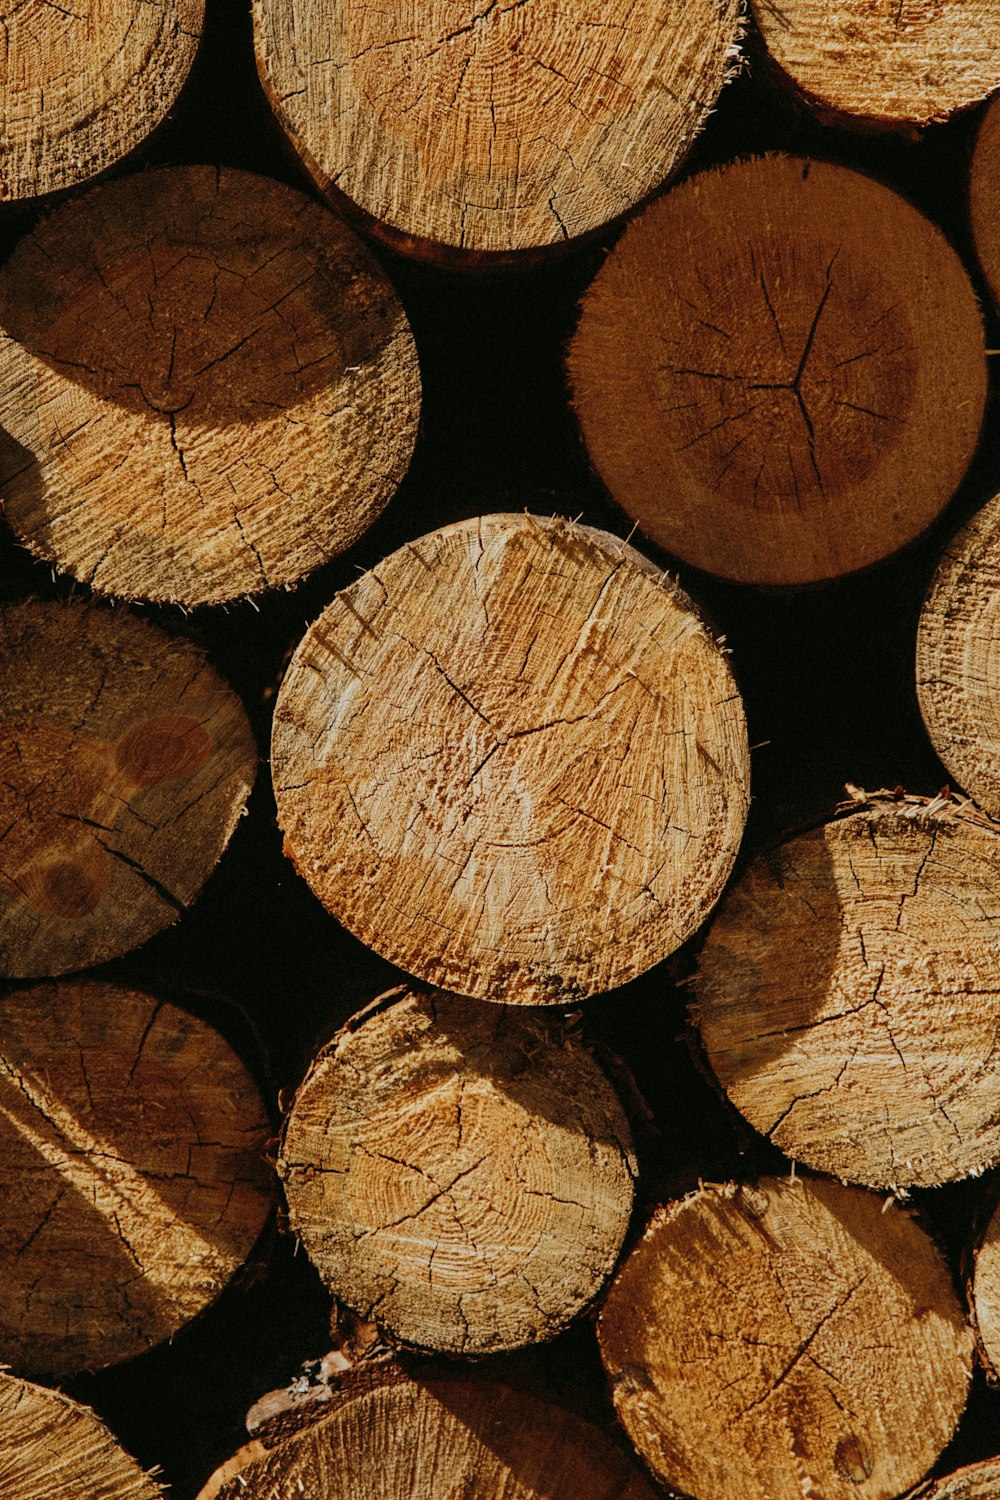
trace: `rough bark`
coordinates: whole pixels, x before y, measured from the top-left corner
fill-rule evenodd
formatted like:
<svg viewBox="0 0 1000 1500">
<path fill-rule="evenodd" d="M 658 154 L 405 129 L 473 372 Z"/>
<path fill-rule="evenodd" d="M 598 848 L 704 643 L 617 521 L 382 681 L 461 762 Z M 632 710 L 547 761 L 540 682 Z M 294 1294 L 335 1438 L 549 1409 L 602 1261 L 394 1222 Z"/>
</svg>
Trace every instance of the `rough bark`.
<svg viewBox="0 0 1000 1500">
<path fill-rule="evenodd" d="M 916 662 L 917 692 L 923 719 L 934 748 L 958 785 L 992 816 L 1000 817 L 1000 655 L 996 649 L 1000 630 L 1000 495 L 993 497 L 947 545 L 922 608 L 917 639 Z"/>
<path fill-rule="evenodd" d="M 33 552 L 104 593 L 192 605 L 225 601 L 292 584 L 352 543 L 381 512 L 405 472 L 415 440 L 420 388 L 415 349 L 404 312 L 388 280 L 356 235 L 326 210 L 281 183 L 239 172 L 202 166 L 164 169 L 110 183 L 61 206 L 22 241 L 0 275 L 0 420 L 9 435 L 0 449 L 0 486 L 11 525 Z"/>
<path fill-rule="evenodd" d="M 996 1043 L 1000 1020 L 1000 966 L 994 924 L 1000 916 L 1000 829 L 948 803 L 872 803 L 862 810 L 792 839 L 755 861 L 731 889 L 708 934 L 697 972 L 695 1011 L 711 1066 L 736 1107 L 790 1157 L 838 1177 L 879 1187 L 931 1186 L 977 1173 L 1000 1160 L 1000 1121 L 995 1110 L 1000 1069 Z"/>
<path fill-rule="evenodd" d="M 996 97 L 986 110 L 978 131 L 970 168 L 969 203 L 971 226 L 976 253 L 995 304 L 1000 305 L 1000 97 Z"/>
<path fill-rule="evenodd" d="M 735 581 L 784 586 L 822 580 L 865 567 L 894 552 L 925 529 L 949 501 L 974 452 L 982 421 L 987 381 L 982 325 L 976 298 L 961 263 L 938 229 L 889 189 L 846 168 L 784 156 L 766 156 L 704 171 L 662 197 L 632 221 L 585 295 L 567 364 L 581 429 L 593 463 L 614 498 L 653 540 L 688 563 Z"/>
<path fill-rule="evenodd" d="M 964 1407 L 970 1376 L 971 1336 L 942 1256 L 907 1212 L 859 1189 L 825 1181 L 764 1180 L 752 1186 L 709 1186 L 659 1211 L 612 1285 L 599 1325 L 601 1349 L 619 1415 L 641 1454 L 666 1484 L 704 1500 L 798 1500 L 810 1493 L 834 1500 L 890 1500 L 919 1481 L 948 1442 Z"/>
<path fill-rule="evenodd" d="M 285 677 L 275 712 L 272 766 L 287 852 L 331 913 L 370 946 L 420 979 L 460 993 L 519 1003 L 564 1002 L 623 983 L 671 952 L 698 926 L 721 892 L 741 836 L 747 805 L 748 757 L 743 709 L 725 657 L 680 591 L 622 543 L 587 528 L 524 516 L 495 516 L 457 524 L 406 545 L 338 596 L 306 634 Z"/>
<path fill-rule="evenodd" d="M 315 0 L 254 0 L 257 64 L 270 101 L 322 191 L 341 191 L 369 215 L 411 238 L 400 245 L 413 251 L 415 239 L 475 252 L 510 252 L 555 244 L 595 229 L 628 210 L 675 170 L 712 108 L 736 54 L 742 12 L 736 0 L 682 0 L 665 15 L 661 7 L 644 0 L 610 16 L 593 0 L 569 10 L 550 3 L 431 4 L 419 10 L 329 8 Z"/>
<path fill-rule="evenodd" d="M 990 1376 L 995 1381 L 1000 1382 L 1000 1202 L 998 1202 L 974 1255 L 974 1273 L 971 1286 L 971 1294 L 975 1327 L 979 1352 Z"/>
<path fill-rule="evenodd" d="M 0 60 L 0 89 L 4 126 L 0 149 L 0 199 L 28 198 L 68 188 L 104 170 L 142 142 L 167 115 L 192 65 L 201 35 L 205 0 L 152 0 L 137 6 L 122 0 L 78 0 L 72 7 L 51 3 L 15 3 L 4 6 Z"/>
<path fill-rule="evenodd" d="M 77 602 L 27 602 L 0 609 L 0 973 L 11 978 L 61 974 L 125 953 L 174 921 L 195 898 L 224 850 L 248 796 L 256 770 L 256 747 L 242 706 L 199 649 L 120 609 L 114 612 Z"/>
<path fill-rule="evenodd" d="M 631 1215 L 635 1166 L 627 1121 L 611 1084 L 588 1052 L 555 1021 L 444 994 L 401 990 L 359 1014 L 320 1055 L 297 1094 L 285 1127 L 279 1164 L 293 1226 L 332 1293 L 395 1339 L 430 1350 L 469 1355 L 497 1352 L 552 1338 L 597 1295 L 615 1265 Z"/>
</svg>

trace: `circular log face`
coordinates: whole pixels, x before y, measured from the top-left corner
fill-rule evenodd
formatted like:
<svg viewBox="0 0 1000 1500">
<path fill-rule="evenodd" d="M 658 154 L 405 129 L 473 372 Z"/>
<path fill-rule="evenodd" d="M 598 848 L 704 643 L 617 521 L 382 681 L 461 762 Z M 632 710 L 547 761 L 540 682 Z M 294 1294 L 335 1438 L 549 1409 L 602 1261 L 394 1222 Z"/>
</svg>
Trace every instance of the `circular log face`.
<svg viewBox="0 0 1000 1500">
<path fill-rule="evenodd" d="M 712 1068 L 737 1108 L 789 1156 L 844 1179 L 884 1187 L 938 1184 L 979 1172 L 1000 1160 L 1000 1123 L 996 1111 L 1000 1067 L 994 1046 L 1000 1019 L 1000 957 L 994 924 L 1000 916 L 1000 836 L 995 829 L 946 813 L 910 817 L 883 805 L 795 838 L 754 863 L 730 891 L 710 931 L 700 959 L 695 1008 Z"/>
<path fill-rule="evenodd" d="M 247 1070 L 216 1031 L 174 1006 L 111 984 L 68 982 L 15 991 L 0 1001 L 0 1248 L 6 1273 L 0 1282 L 0 1349 L 17 1371 L 61 1379 L 122 1360 L 172 1336 L 214 1298 L 247 1257 L 270 1209 L 271 1191 L 262 1149 L 269 1133 L 263 1102 Z"/>
<path fill-rule="evenodd" d="M 600 1344 L 619 1416 L 644 1459 L 669 1486 L 705 1500 L 799 1500 L 810 1492 L 829 1500 L 891 1500 L 920 1479 L 951 1437 L 966 1402 L 972 1341 L 945 1263 L 933 1243 L 904 1211 L 886 1207 L 876 1196 L 834 1183 L 767 1179 L 752 1187 L 709 1187 L 659 1212 L 611 1287 L 599 1325 Z"/>
<path fill-rule="evenodd" d="M 0 610 L 0 974 L 11 977 L 61 974 L 125 953 L 171 923 L 193 901 L 218 860 L 244 807 L 256 770 L 256 746 L 237 695 L 212 671 L 200 649 L 120 610 L 32 601 Z"/>
<path fill-rule="evenodd" d="M 192 604 L 219 602 L 290 584 L 352 543 L 379 514 L 405 472 L 415 439 L 420 382 L 412 336 L 394 290 L 358 238 L 330 213 L 282 184 L 237 172 L 186 166 L 119 180 L 63 205 L 20 244 L 0 276 L 0 420 L 8 435 L 0 447 L 1 487 L 10 524 L 33 551 L 104 593 Z"/>
<path fill-rule="evenodd" d="M 995 303 L 1000 305 L 1000 96 L 997 96 L 986 111 L 978 132 L 970 170 L 969 193 L 970 220 L 977 255 Z"/>
<path fill-rule="evenodd" d="M 165 117 L 187 76 L 197 49 L 204 17 L 204 0 L 75 0 L 71 7 L 40 0 L 13 0 L 4 7 L 0 76 L 4 129 L 0 145 L 0 198 L 28 198 L 71 186 L 97 174 L 141 143 Z"/>
<path fill-rule="evenodd" d="M 996 1500 L 1000 1493 L 1000 1460 L 993 1459 L 968 1466 L 934 1483 L 922 1488 L 913 1496 L 911 1500 Z"/>
<path fill-rule="evenodd" d="M 914 127 L 944 120 L 957 110 L 979 102 L 1000 83 L 1000 4 L 995 0 L 780 0 L 751 0 L 752 17 L 774 63 L 808 104 L 826 114 L 858 117 L 858 123 L 878 126 Z"/>
<path fill-rule="evenodd" d="M 259 71 L 275 110 L 323 191 L 335 185 L 371 216 L 410 236 L 472 251 L 502 252 L 546 246 L 584 233 L 627 211 L 674 171 L 712 108 L 731 64 L 740 23 L 738 0 L 685 0 L 668 8 L 643 0 L 610 16 L 596 0 L 559 4 L 551 0 L 463 0 L 460 5 L 434 0 L 387 8 L 352 4 L 334 7 L 312 0 L 254 0 L 255 32 Z"/>
<path fill-rule="evenodd" d="M 409 544 L 337 597 L 306 635 L 289 668 L 274 715 L 273 763 L 279 818 L 292 859 L 329 910 L 374 949 L 424 980 L 470 995 L 524 1003 L 564 1002 L 623 983 L 668 954 L 703 921 L 731 870 L 747 809 L 748 757 L 743 709 L 725 658 L 684 597 L 620 542 L 584 528 L 526 517 L 497 516 L 459 524 Z"/>
<path fill-rule="evenodd" d="M 97 1417 L 86 1407 L 61 1394 L 6 1374 L 0 1374 L 0 1492 L 6 1500 L 162 1500 L 163 1491 L 117 1443 Z"/>
<path fill-rule="evenodd" d="M 1000 817 L 1000 544 L 1000 495 L 994 497 L 950 542 L 938 568 L 922 610 L 917 640 L 916 665 L 917 693 L 924 722 L 934 748 L 958 784 L 994 817 Z"/>
<path fill-rule="evenodd" d="M 1000 1206 L 993 1213 L 982 1241 L 976 1252 L 972 1292 L 979 1347 L 985 1363 L 995 1377 L 1000 1381 Z"/>
<path fill-rule="evenodd" d="M 987 379 L 981 319 L 973 291 L 959 260 L 935 227 L 889 189 L 844 168 L 785 157 L 763 157 L 700 173 L 655 202 L 631 223 L 586 294 L 568 360 L 576 408 L 590 456 L 612 495 L 652 539 L 685 561 L 728 579 L 761 584 L 797 584 L 834 577 L 877 562 L 923 531 L 951 498 L 974 452 L 983 416 Z"/>
<path fill-rule="evenodd" d="M 285 1131 L 279 1170 L 285 1182 L 291 1222 L 325 1281 L 337 1297 L 404 1342 L 449 1353 L 484 1354 L 551 1338 L 599 1292 L 617 1258 L 631 1215 L 634 1167 L 628 1126 L 612 1087 L 590 1055 L 533 1015 L 437 993 L 422 995 L 404 991 L 388 997 L 386 1006 L 360 1015 L 320 1057 L 296 1097 Z"/>
</svg>

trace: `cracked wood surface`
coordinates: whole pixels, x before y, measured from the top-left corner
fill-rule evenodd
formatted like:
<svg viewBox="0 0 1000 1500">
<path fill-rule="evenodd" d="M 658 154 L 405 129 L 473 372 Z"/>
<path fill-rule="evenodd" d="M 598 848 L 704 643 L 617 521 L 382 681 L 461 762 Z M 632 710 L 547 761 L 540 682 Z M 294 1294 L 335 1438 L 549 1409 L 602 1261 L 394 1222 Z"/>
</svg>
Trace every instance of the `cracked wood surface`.
<svg viewBox="0 0 1000 1500">
<path fill-rule="evenodd" d="M 241 703 L 198 648 L 121 609 L 33 600 L 0 609 L 0 974 L 11 978 L 54 975 L 96 964 L 129 951 L 172 922 L 191 904 L 218 861 L 244 808 L 256 771 L 256 747 Z"/>
<path fill-rule="evenodd" d="M 46 1389 L 5 1373 L 0 1373 L 0 1500 L 163 1500 L 164 1491 L 119 1445 L 101 1421 L 88 1408 L 57 1391 Z"/>
<path fill-rule="evenodd" d="M 1000 95 L 992 101 L 985 112 L 977 134 L 970 167 L 969 184 L 969 215 L 975 250 L 995 305 L 1000 306 Z"/>
<path fill-rule="evenodd" d="M 64 0 L 8 0 L 0 17 L 0 101 L 4 127 L 0 145 L 0 199 L 30 198 L 68 188 L 104 170 L 146 139 L 168 114 L 189 72 L 199 44 L 204 16 L 204 0 Z"/>
<path fill-rule="evenodd" d="M 735 1106 L 791 1158 L 841 1178 L 878 1187 L 932 1186 L 979 1173 L 1000 1161 L 1000 952 L 995 924 L 1000 920 L 1000 830 L 950 811 L 901 810 L 880 804 L 801 835 L 758 858 L 726 894 L 700 956 L 693 1007 L 711 1066 Z"/>
<path fill-rule="evenodd" d="M 969 1465 L 941 1479 L 922 1487 L 911 1496 L 908 1500 L 996 1500 L 1000 1493 L 1000 1460 L 989 1459 L 982 1462 Z"/>
<path fill-rule="evenodd" d="M 584 1047 L 562 1032 L 561 1018 L 492 1006 L 445 993 L 396 990 L 353 1019 L 317 1059 L 295 1098 L 284 1132 L 279 1167 L 288 1200 L 290 1222 L 334 1295 L 397 1340 L 427 1349 L 462 1355 L 492 1353 L 552 1338 L 597 1295 L 617 1260 L 632 1210 L 634 1166 L 629 1126 L 611 1083 Z"/>
<path fill-rule="evenodd" d="M 978 1348 L 984 1363 L 993 1379 L 1000 1383 L 1000 1203 L 991 1215 L 982 1239 L 975 1251 L 971 1295 Z"/>
<path fill-rule="evenodd" d="M 368 215 L 408 237 L 473 252 L 507 252 L 547 246 L 581 235 L 628 211 L 677 168 L 715 103 L 737 53 L 742 10 L 736 0 L 677 0 L 668 9 L 644 0 L 611 14 L 598 0 L 433 1 L 416 7 L 382 7 L 357 0 L 335 7 L 311 0 L 256 0 L 253 7 L 258 68 L 272 106 L 322 191 L 343 192 Z"/>
<path fill-rule="evenodd" d="M 966 1402 L 973 1345 L 945 1261 L 931 1240 L 907 1212 L 862 1190 L 827 1181 L 773 1179 L 747 1185 L 706 1186 L 682 1201 L 660 1209 L 613 1283 L 599 1322 L 599 1342 L 618 1414 L 644 1459 L 668 1486 L 707 1500 L 796 1500 L 809 1493 L 830 1500 L 890 1500 L 919 1481 L 949 1441 Z"/>
<path fill-rule="evenodd" d="M 766 156 L 704 171 L 656 201 L 632 221 L 586 293 L 567 361 L 576 412 L 591 460 L 612 495 L 652 540 L 689 563 L 734 581 L 779 585 L 812 582 L 856 571 L 891 554 L 925 530 L 949 501 L 973 456 L 983 417 L 987 377 L 981 316 L 964 268 L 938 229 L 896 194 L 862 175 L 838 166 L 784 156 Z"/>
<path fill-rule="evenodd" d="M 832 123 L 865 128 L 913 130 L 940 121 L 986 98 L 1000 84 L 1000 4 L 995 0 L 750 0 L 753 19 L 775 71 L 808 106 Z"/>
<path fill-rule="evenodd" d="M 383 510 L 407 469 L 415 438 L 421 391 L 415 348 L 403 309 L 382 270 L 355 234 L 321 206 L 281 183 L 226 168 L 166 168 L 109 183 L 59 207 L 21 242 L 0 275 L 0 486 L 10 525 L 33 552 L 103 593 L 192 605 L 221 602 L 292 584 L 355 541 Z"/>
<path fill-rule="evenodd" d="M 0 1345 L 5 1360 L 21 1373 L 63 1379 L 125 1359 L 167 1339 L 211 1303 L 244 1262 L 265 1223 L 272 1203 L 271 1174 L 262 1156 L 270 1126 L 256 1084 L 220 1034 L 201 1020 L 147 994 L 109 983 L 67 981 L 12 991 L 0 1003 L 0 1252 L 5 1270 L 0 1285 Z"/>
<path fill-rule="evenodd" d="M 423 980 L 465 994 L 517 1003 L 563 1003 L 622 984 L 672 952 L 705 919 L 730 872 L 747 814 L 748 754 L 743 709 L 726 658 L 682 593 L 625 544 L 588 528 L 524 516 L 494 516 L 463 522 L 409 543 L 339 594 L 306 634 L 285 676 L 275 711 L 272 768 L 286 851 L 331 913 L 377 952 Z"/>
<path fill-rule="evenodd" d="M 931 743 L 957 784 L 990 815 L 1000 818 L 1000 495 L 994 496 L 948 543 L 922 608 L 917 636 L 916 681 L 920 708 Z"/>
</svg>

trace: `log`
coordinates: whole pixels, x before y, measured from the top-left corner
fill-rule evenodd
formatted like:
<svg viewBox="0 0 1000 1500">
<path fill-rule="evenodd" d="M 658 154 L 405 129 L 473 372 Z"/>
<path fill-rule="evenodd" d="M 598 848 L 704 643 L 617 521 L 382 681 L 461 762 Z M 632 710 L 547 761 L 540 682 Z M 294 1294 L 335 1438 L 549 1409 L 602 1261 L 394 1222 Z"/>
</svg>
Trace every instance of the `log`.
<svg viewBox="0 0 1000 1500">
<path fill-rule="evenodd" d="M 82 603 L 30 601 L 0 608 L 0 972 L 7 977 L 59 975 L 127 952 L 176 920 L 196 897 L 226 847 L 253 783 L 258 755 L 242 704 L 196 646 L 122 610 L 112 612 Z"/>
<path fill-rule="evenodd" d="M 591 461 L 613 497 L 651 539 L 687 563 L 733 581 L 771 585 L 803 584 L 836 577 L 878 562 L 920 534 L 947 504 L 972 458 L 982 423 L 987 382 L 982 325 L 976 298 L 960 261 L 937 228 L 888 188 L 843 167 L 786 156 L 766 156 L 703 171 L 651 204 L 626 230 L 586 293 L 567 359 L 574 404 Z"/>
<path fill-rule="evenodd" d="M 1000 305 L 1000 188 L 1000 95 L 990 103 L 984 114 L 977 133 L 970 166 L 969 187 L 969 216 L 976 254 L 995 304 Z"/>
<path fill-rule="evenodd" d="M 752 17 L 775 73 L 790 87 L 795 96 L 829 123 L 856 128 L 913 132 L 983 101 L 1000 82 L 1000 4 L 995 0 L 950 0 L 929 4 L 924 0 L 779 0 L 751 0 Z"/>
<path fill-rule="evenodd" d="M 970 1288 L 974 1323 L 978 1350 L 989 1377 L 996 1382 L 1000 1382 L 1000 1202 L 997 1203 L 974 1254 L 974 1270 Z"/>
<path fill-rule="evenodd" d="M 1000 828 L 949 803 L 875 801 L 848 816 L 795 837 L 753 862 L 730 891 L 714 920 L 699 961 L 694 1009 L 709 1062 L 730 1099 L 754 1126 L 792 1158 L 841 1178 L 878 1187 L 932 1186 L 978 1173 L 1000 1160 L 995 1041 L 1000 1020 L 1000 965 L 994 923 L 1000 915 Z"/>
<path fill-rule="evenodd" d="M 990 815 L 1000 818 L 1000 666 L 994 642 L 1000 627 L 1000 495 L 995 496 L 949 541 L 922 606 L 917 636 L 916 665 L 917 694 L 924 723 L 935 750 L 958 785 Z"/>
<path fill-rule="evenodd" d="M 0 1000 L 0 1252 L 6 1272 L 0 1283 L 0 1348 L 17 1373 L 60 1380 L 111 1365 L 168 1339 L 212 1302 L 245 1261 L 267 1218 L 274 1194 L 262 1150 L 270 1132 L 261 1096 L 247 1069 L 216 1030 L 178 1007 L 122 985 L 74 980 L 15 990 Z"/>
<path fill-rule="evenodd" d="M 494 1353 L 553 1338 L 596 1296 L 614 1268 L 630 1220 L 636 1167 L 629 1128 L 616 1093 L 596 1062 L 559 1022 L 438 992 L 425 993 L 402 988 L 356 1016 L 320 1054 L 296 1095 L 285 1125 L 279 1162 L 292 1224 L 325 1283 L 339 1300 L 377 1323 L 384 1336 L 426 1349 L 467 1356 Z"/>
<path fill-rule="evenodd" d="M 920 1480 L 949 1440 L 965 1405 L 970 1376 L 971 1341 L 946 1264 L 929 1237 L 906 1212 L 864 1191 L 832 1182 L 767 1178 L 751 1185 L 710 1185 L 658 1211 L 612 1285 L 599 1324 L 600 1346 L 618 1414 L 641 1455 L 666 1485 L 705 1500 L 796 1500 L 809 1493 L 832 1500 L 891 1500 Z"/>
<path fill-rule="evenodd" d="M 87 1407 L 57 1391 L 46 1389 L 5 1373 L 0 1373 L 0 1493 L 4 1500 L 164 1500 L 164 1490 L 121 1447 L 101 1421 Z"/>
<path fill-rule="evenodd" d="M 920 1488 L 910 1500 L 995 1500 L 1000 1493 L 1000 1460 L 990 1459 L 970 1465 Z"/>
<path fill-rule="evenodd" d="M 10 524 L 32 552 L 103 593 L 192 605 L 230 601 L 291 584 L 353 543 L 381 512 L 406 470 L 415 439 L 420 389 L 415 349 L 405 314 L 387 278 L 353 232 L 304 195 L 268 179 L 229 169 L 172 167 L 113 182 L 63 205 L 21 242 L 0 275 L 0 421 L 8 436 L 0 448 L 0 486 Z"/>
<path fill-rule="evenodd" d="M 258 69 L 271 105 L 322 192 L 346 195 L 369 220 L 389 227 L 398 248 L 419 254 L 440 247 L 488 255 L 540 249 L 586 234 L 627 211 L 676 170 L 712 108 L 737 54 L 742 11 L 736 0 L 690 0 L 668 17 L 650 0 L 623 7 L 612 16 L 594 0 L 570 9 L 551 4 L 433 4 L 419 11 L 331 9 L 315 0 L 255 0 L 253 11 Z"/>
<path fill-rule="evenodd" d="M 450 991 L 514 1003 L 565 1003 L 623 983 L 670 953 L 699 925 L 718 897 L 732 866 L 747 811 L 748 756 L 743 708 L 725 657 L 682 593 L 637 554 L 606 534 L 559 521 L 507 515 L 460 522 L 403 547 L 335 598 L 298 647 L 278 695 L 271 751 L 278 815 L 291 859 L 325 906 L 365 943 L 409 973 Z"/>
<path fill-rule="evenodd" d="M 168 114 L 189 72 L 199 44 L 204 17 L 204 0 L 157 0 L 137 6 L 118 0 L 104 0 L 78 8 L 53 4 L 5 5 L 0 72 L 0 103 L 5 127 L 0 145 L 0 199 L 29 199 L 73 186 L 108 168 L 145 140 Z"/>
</svg>

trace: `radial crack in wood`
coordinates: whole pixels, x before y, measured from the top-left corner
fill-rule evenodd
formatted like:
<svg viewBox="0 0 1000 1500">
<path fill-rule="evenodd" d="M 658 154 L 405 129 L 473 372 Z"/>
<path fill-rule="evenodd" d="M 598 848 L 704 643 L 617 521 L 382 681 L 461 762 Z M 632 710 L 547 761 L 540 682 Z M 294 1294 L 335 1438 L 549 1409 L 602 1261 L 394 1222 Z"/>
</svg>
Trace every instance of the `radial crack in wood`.
<svg viewBox="0 0 1000 1500">
<path fill-rule="evenodd" d="M 991 1214 L 985 1233 L 975 1252 L 973 1277 L 971 1291 L 978 1347 L 984 1363 L 992 1379 L 1000 1383 L 1000 1205 Z"/>
</svg>

